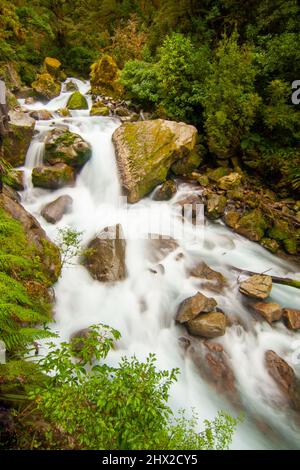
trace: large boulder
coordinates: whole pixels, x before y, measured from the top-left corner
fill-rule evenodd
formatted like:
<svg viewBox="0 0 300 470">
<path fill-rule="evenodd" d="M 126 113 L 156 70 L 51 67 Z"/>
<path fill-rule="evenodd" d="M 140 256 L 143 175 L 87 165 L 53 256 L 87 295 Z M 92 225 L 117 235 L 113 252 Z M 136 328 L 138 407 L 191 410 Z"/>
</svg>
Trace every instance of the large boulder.
<svg viewBox="0 0 300 470">
<path fill-rule="evenodd" d="M 269 297 L 272 289 L 272 277 L 267 275 L 254 275 L 249 278 L 240 284 L 239 290 L 243 294 L 249 297 L 263 300 Z"/>
<path fill-rule="evenodd" d="M 79 91 L 75 91 L 70 97 L 67 104 L 67 108 L 70 110 L 83 110 L 88 109 L 88 103 L 84 95 L 82 95 Z"/>
<path fill-rule="evenodd" d="M 0 207 L 6 211 L 11 216 L 22 224 L 29 244 L 33 244 L 36 248 L 39 255 L 42 260 L 46 279 L 48 279 L 50 284 L 57 281 L 60 274 L 61 266 L 61 262 L 59 249 L 47 238 L 46 234 L 34 217 L 26 211 L 20 203 L 16 200 L 3 193 L 0 196 Z"/>
<path fill-rule="evenodd" d="M 34 168 L 32 172 L 32 182 L 34 186 L 45 189 L 54 190 L 59 189 L 66 186 L 72 186 L 75 182 L 75 174 L 74 169 L 67 165 L 62 163 L 59 163 L 53 166 L 43 166 Z"/>
<path fill-rule="evenodd" d="M 5 135 L 3 143 L 4 158 L 13 166 L 15 167 L 24 165 L 27 152 L 31 142 L 34 132 L 35 120 L 25 113 L 18 111 L 9 111 L 10 120 L 9 124 L 10 134 Z"/>
<path fill-rule="evenodd" d="M 299 382 L 296 377 L 295 373 L 291 366 L 277 354 L 274 351 L 270 350 L 265 353 L 265 362 L 268 372 L 273 379 L 276 383 L 281 391 L 285 396 L 290 403 L 293 408 L 298 411 L 300 410 L 300 391 Z"/>
<path fill-rule="evenodd" d="M 223 312 L 210 312 L 203 314 L 199 315 L 195 318 L 187 322 L 187 328 L 190 334 L 194 336 L 198 336 L 206 338 L 213 338 L 225 335 L 226 327 L 226 318 Z"/>
<path fill-rule="evenodd" d="M 122 226 L 118 224 L 118 225 L 110 227 L 106 227 L 99 235 L 88 244 L 86 253 L 83 260 L 83 263 L 89 271 L 93 278 L 101 282 L 112 282 L 124 280 L 127 275 L 125 260 L 126 250 L 126 243 L 123 235 Z"/>
<path fill-rule="evenodd" d="M 64 214 L 71 208 L 73 200 L 70 195 L 65 195 L 57 198 L 57 199 L 52 202 L 48 204 L 42 209 L 41 214 L 48 223 L 54 224 L 61 220 Z"/>
<path fill-rule="evenodd" d="M 287 308 L 283 310 L 283 314 L 284 320 L 286 325 L 289 329 L 296 330 L 300 329 L 300 310 L 290 309 Z"/>
<path fill-rule="evenodd" d="M 263 238 L 268 225 L 262 212 L 258 209 L 255 209 L 250 212 L 242 216 L 236 224 L 235 229 L 238 233 L 253 241 L 259 241 Z"/>
<path fill-rule="evenodd" d="M 180 305 L 176 317 L 176 321 L 180 323 L 185 323 L 191 321 L 201 313 L 205 313 L 212 312 L 215 308 L 217 304 L 214 298 L 209 298 L 199 292 L 197 294 L 184 300 Z"/>
<path fill-rule="evenodd" d="M 58 81 L 51 75 L 47 72 L 43 72 L 37 76 L 37 79 L 32 83 L 32 87 L 35 92 L 39 97 L 43 99 L 50 100 L 60 95 L 61 89 L 61 83 Z"/>
<path fill-rule="evenodd" d="M 112 57 L 108 55 L 103 55 L 102 58 L 91 66 L 90 81 L 92 94 L 96 95 L 100 95 L 109 96 L 113 98 L 120 98 L 123 92 L 123 88 L 119 81 L 120 72 L 118 68 L 116 63 Z"/>
<path fill-rule="evenodd" d="M 81 169 L 87 161 L 91 158 L 92 152 L 90 144 L 88 143 L 79 135 L 63 129 L 54 129 L 48 133 L 45 143 L 45 154 L 44 158 L 45 162 L 52 165 L 59 163 L 64 163 L 77 170 Z"/>
<path fill-rule="evenodd" d="M 272 302 L 258 302 L 253 305 L 255 312 L 262 316 L 267 322 L 271 324 L 275 321 L 279 321 L 282 317 L 283 313 L 282 309 L 279 304 Z"/>
<path fill-rule="evenodd" d="M 159 119 L 157 120 L 136 122 L 134 123 L 125 123 L 114 132 L 113 137 L 113 141 L 116 151 L 116 156 L 123 189 L 128 198 L 129 202 L 133 203 L 139 200 L 154 189 L 158 185 L 166 181 L 168 174 L 174 163 L 187 158 L 195 159 L 197 136 L 197 131 L 195 127 L 187 124 Z M 198 166 L 201 160 L 198 159 Z"/>
</svg>

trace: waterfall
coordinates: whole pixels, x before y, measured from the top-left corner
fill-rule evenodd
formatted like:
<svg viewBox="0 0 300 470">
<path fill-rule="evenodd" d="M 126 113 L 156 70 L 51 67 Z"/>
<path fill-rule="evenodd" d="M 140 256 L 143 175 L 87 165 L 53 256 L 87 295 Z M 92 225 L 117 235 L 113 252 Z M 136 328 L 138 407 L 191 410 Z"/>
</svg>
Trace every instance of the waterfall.
<svg viewBox="0 0 300 470">
<path fill-rule="evenodd" d="M 264 352 L 271 348 L 292 364 L 299 375 L 299 364 L 293 360 L 300 352 L 300 335 L 287 330 L 281 323 L 271 326 L 264 322 L 256 322 L 240 298 L 235 275 L 227 268 L 229 264 L 259 272 L 271 269 L 271 274 L 298 276 L 292 265 L 275 257 L 260 246 L 237 235 L 220 223 L 207 222 L 192 241 L 186 234 L 194 232 L 191 225 L 178 240 L 178 248 L 161 261 L 164 270 L 157 269 L 158 264 L 149 258 L 143 237 L 136 237 L 138 231 L 161 233 L 165 230 L 168 217 L 179 230 L 181 221 L 174 213 L 174 202 L 195 192 L 188 184 L 181 184 L 175 200 L 158 204 L 149 197 L 130 207 L 120 199 L 120 188 L 111 136 L 120 123 L 111 117 L 89 117 L 86 111 L 76 111 L 68 118 L 60 118 L 56 114 L 51 122 L 37 123 L 39 133 L 34 138 L 27 155 L 25 169 L 29 178 L 33 167 L 42 163 L 44 150 L 43 133 L 52 124 L 64 124 L 90 142 L 93 151 L 92 158 L 79 175 L 75 186 L 54 191 L 36 190 L 28 183 L 22 195 L 22 203 L 39 221 L 51 239 L 56 240 L 58 228 L 68 226 L 83 232 L 84 244 L 106 226 L 121 223 L 124 227 L 127 243 L 126 261 L 129 278 L 112 286 L 93 281 L 84 267 L 64 268 L 56 287 L 55 323 L 51 327 L 60 334 L 60 340 L 69 340 L 71 334 L 81 329 L 100 322 L 110 325 L 121 332 L 122 338 L 116 350 L 109 352 L 108 361 L 115 365 L 123 355 L 134 355 L 143 360 L 151 351 L 157 355 L 159 368 L 179 367 L 181 374 L 178 381 L 172 388 L 170 402 L 173 409 L 194 407 L 202 420 L 214 418 L 219 410 L 223 409 L 234 415 L 239 413 L 205 381 L 194 364 L 179 345 L 178 338 L 185 335 L 185 328 L 175 324 L 174 317 L 179 303 L 199 290 L 210 297 L 212 292 L 199 287 L 199 280 L 188 276 L 186 267 L 196 260 L 203 260 L 214 269 L 221 271 L 228 280 L 228 286 L 224 292 L 213 294 L 221 308 L 227 313 L 240 320 L 245 328 L 236 323 L 227 328 L 226 336 L 217 339 L 225 350 L 234 373 L 247 418 L 239 428 L 233 443 L 235 449 L 299 448 L 299 436 L 285 409 L 274 405 L 273 398 L 277 388 L 264 367 Z M 73 209 L 57 225 L 50 225 L 39 215 L 43 206 L 63 194 L 69 194 L 73 199 Z M 300 308 L 300 300 L 288 286 L 273 286 L 271 300 L 292 308 Z M 36 103 L 28 108 L 45 108 L 52 111 L 65 105 L 69 94 L 64 92 L 46 105 Z M 256 416 L 277 432 L 281 439 L 274 442 L 266 432 L 260 432 L 252 418 Z M 81 92 L 88 93 L 88 83 L 75 80 Z M 149 229 L 150 215 L 153 220 Z"/>
</svg>

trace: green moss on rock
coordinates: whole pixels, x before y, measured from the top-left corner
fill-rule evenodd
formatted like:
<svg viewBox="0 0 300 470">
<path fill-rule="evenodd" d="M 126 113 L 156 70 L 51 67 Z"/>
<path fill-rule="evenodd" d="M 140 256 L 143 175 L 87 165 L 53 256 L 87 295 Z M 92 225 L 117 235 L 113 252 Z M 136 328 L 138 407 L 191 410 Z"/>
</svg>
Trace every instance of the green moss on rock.
<svg viewBox="0 0 300 470">
<path fill-rule="evenodd" d="M 56 81 L 54 77 L 46 72 L 39 75 L 36 80 L 32 83 L 32 87 L 38 96 L 45 99 L 50 100 L 60 95 L 61 90 L 61 86 L 60 82 Z"/>
<path fill-rule="evenodd" d="M 235 228 L 238 233 L 253 241 L 260 241 L 264 236 L 265 232 L 268 227 L 268 224 L 262 212 L 258 209 L 255 209 L 242 216 L 239 221 Z"/>
<path fill-rule="evenodd" d="M 91 67 L 90 80 L 91 84 L 92 94 L 96 95 L 100 95 L 109 96 L 116 99 L 121 97 L 123 93 L 123 88 L 119 80 L 120 72 L 118 68 L 116 63 L 112 57 L 108 55 L 103 55 L 101 59 L 93 64 Z"/>
<path fill-rule="evenodd" d="M 67 108 L 70 110 L 77 110 L 88 109 L 88 103 L 86 99 L 79 91 L 75 91 L 70 97 L 67 104 Z"/>
<path fill-rule="evenodd" d="M 49 166 L 37 167 L 33 169 L 32 174 L 32 182 L 35 187 L 39 187 L 45 189 L 51 189 L 49 190 L 59 189 L 63 187 L 73 185 L 75 181 L 75 174 L 74 169 L 64 163 L 60 163 L 53 166 Z"/>
</svg>

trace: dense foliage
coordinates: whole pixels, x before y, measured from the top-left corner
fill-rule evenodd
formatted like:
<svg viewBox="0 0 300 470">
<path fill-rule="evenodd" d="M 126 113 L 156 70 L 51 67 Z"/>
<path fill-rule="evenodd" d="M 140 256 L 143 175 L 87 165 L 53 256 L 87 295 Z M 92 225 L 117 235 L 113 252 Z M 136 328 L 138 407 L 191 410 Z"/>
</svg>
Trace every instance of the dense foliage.
<svg viewBox="0 0 300 470">
<path fill-rule="evenodd" d="M 84 338 L 74 338 L 71 343 L 62 343 L 58 349 L 53 345 L 52 350 L 40 363 L 42 370 L 48 374 L 51 373 L 52 378 L 31 392 L 31 397 L 36 403 L 37 410 L 55 426 L 59 423 L 59 429 L 72 438 L 75 447 L 83 449 L 117 449 L 122 450 L 137 449 L 227 449 L 238 421 L 221 412 L 213 422 L 206 421 L 203 432 L 197 432 L 198 420 L 195 414 L 190 419 L 182 411 L 176 418 L 168 405 L 169 391 L 179 372 L 178 370 L 164 371 L 158 370 L 155 363 L 155 356 L 151 355 L 142 363 L 136 358 L 123 358 L 115 368 L 103 362 L 114 343 L 120 336 L 118 332 L 106 326 L 99 325 L 89 328 L 89 334 Z M 74 360 L 74 351 L 79 358 Z"/>
</svg>

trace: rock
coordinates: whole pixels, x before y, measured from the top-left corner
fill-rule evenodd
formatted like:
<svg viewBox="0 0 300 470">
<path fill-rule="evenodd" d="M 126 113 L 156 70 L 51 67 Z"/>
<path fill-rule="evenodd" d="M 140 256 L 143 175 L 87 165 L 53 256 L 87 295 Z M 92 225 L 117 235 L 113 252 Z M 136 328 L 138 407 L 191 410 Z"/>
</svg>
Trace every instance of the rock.
<svg viewBox="0 0 300 470">
<path fill-rule="evenodd" d="M 67 104 L 67 108 L 70 110 L 81 110 L 88 109 L 88 103 L 85 97 L 79 91 L 75 91 L 70 97 Z"/>
<path fill-rule="evenodd" d="M 109 116 L 110 112 L 108 107 L 104 105 L 101 102 L 97 102 L 93 104 L 91 109 L 90 112 L 90 116 Z"/>
<path fill-rule="evenodd" d="M 283 315 L 285 323 L 289 329 L 296 330 L 300 329 L 300 310 L 290 309 L 287 308 L 283 310 Z"/>
<path fill-rule="evenodd" d="M 236 210 L 230 209 L 231 210 L 226 210 L 224 216 L 224 221 L 226 225 L 233 229 L 236 227 L 241 217 L 241 213 Z"/>
<path fill-rule="evenodd" d="M 39 97 L 44 98 L 48 100 L 51 100 L 59 95 L 61 91 L 61 83 L 55 80 L 53 76 L 46 72 L 38 75 L 36 80 L 32 84 L 33 89 Z"/>
<path fill-rule="evenodd" d="M 153 200 L 158 201 L 167 201 L 171 199 L 176 193 L 177 192 L 177 188 L 176 183 L 172 180 L 168 180 L 156 191 L 153 197 Z"/>
<path fill-rule="evenodd" d="M 9 186 L 16 190 L 17 191 L 22 191 L 25 189 L 24 182 L 24 172 L 21 170 L 13 170 L 10 175 L 10 179 Z"/>
<path fill-rule="evenodd" d="M 67 92 L 72 92 L 80 90 L 78 89 L 78 85 L 74 82 L 71 80 L 69 80 L 69 81 L 65 83 L 65 88 Z"/>
<path fill-rule="evenodd" d="M 295 255 L 298 253 L 298 246 L 296 238 L 292 239 L 287 239 L 283 241 L 283 245 L 285 250 L 288 254 Z"/>
<path fill-rule="evenodd" d="M 200 195 L 194 194 L 176 202 L 176 206 L 177 205 L 182 207 L 182 216 L 188 218 L 192 217 L 192 221 L 196 220 L 197 216 L 198 216 L 202 214 L 202 209 L 203 205 L 202 201 L 199 196 Z"/>
<path fill-rule="evenodd" d="M 186 351 L 189 347 L 191 344 L 191 342 L 189 338 L 185 337 L 180 337 L 178 338 L 178 342 L 180 346 L 180 347 Z"/>
<path fill-rule="evenodd" d="M 85 344 L 85 340 L 89 339 L 91 332 L 90 328 L 84 328 L 86 329 L 79 330 L 79 331 L 72 334 L 70 340 L 72 351 L 75 355 L 80 355 L 81 352 Z"/>
<path fill-rule="evenodd" d="M 45 142 L 45 152 L 44 161 L 51 165 L 59 163 L 63 163 L 69 165 L 77 171 L 80 170 L 91 157 L 92 153 L 91 146 L 80 135 L 61 129 L 54 129 L 48 133 Z"/>
<path fill-rule="evenodd" d="M 60 253 L 58 248 L 47 238 L 46 234 L 34 217 L 27 212 L 19 202 L 7 196 L 3 192 L 0 196 L 0 207 L 4 209 L 7 213 L 22 224 L 29 244 L 33 244 L 35 246 L 42 261 L 46 278 L 49 284 L 56 282 L 60 274 L 61 266 Z"/>
<path fill-rule="evenodd" d="M 171 169 L 174 174 L 179 176 L 183 175 L 186 176 L 190 174 L 195 168 L 198 168 L 202 160 L 200 155 L 196 152 L 193 153 L 177 161 L 172 165 Z"/>
<path fill-rule="evenodd" d="M 69 112 L 68 108 L 61 108 L 56 111 L 59 116 L 64 117 L 70 117 L 71 115 L 70 110 Z"/>
<path fill-rule="evenodd" d="M 202 314 L 191 320 L 187 322 L 187 326 L 188 330 L 191 335 L 203 337 L 208 338 L 213 338 L 225 335 L 226 327 L 226 318 L 224 314 L 220 312 L 211 312 L 209 313 Z"/>
<path fill-rule="evenodd" d="M 118 224 L 118 225 L 106 228 L 94 239 L 89 243 L 87 248 L 90 252 L 87 253 L 84 258 L 83 263 L 89 271 L 93 278 L 101 282 L 112 282 L 124 280 L 127 276 L 125 260 L 126 243 L 123 237 L 122 225 Z"/>
<path fill-rule="evenodd" d="M 158 119 L 151 121 L 143 121 L 132 123 L 125 123 L 116 130 L 113 135 L 113 141 L 116 151 L 116 156 L 123 189 L 128 198 L 128 201 L 132 203 L 136 202 L 150 192 L 158 185 L 165 181 L 170 170 L 175 162 L 185 158 L 193 158 L 196 151 L 197 131 L 195 127 L 182 123 Z"/>
<path fill-rule="evenodd" d="M 213 220 L 217 219 L 223 216 L 225 209 L 227 201 L 227 199 L 225 196 L 212 193 L 207 194 L 207 200 L 206 211 L 207 217 Z"/>
<path fill-rule="evenodd" d="M 204 283 L 203 286 L 205 288 L 211 289 L 218 292 L 223 289 L 226 283 L 225 277 L 220 273 L 212 269 L 204 262 L 200 262 L 190 270 L 190 275 L 201 279 L 204 279 L 211 282 Z"/>
<path fill-rule="evenodd" d="M 75 182 L 75 174 L 74 169 L 67 165 L 62 163 L 60 163 L 50 167 L 48 166 L 37 167 L 33 169 L 32 174 L 32 182 L 35 187 L 52 190 L 59 189 L 66 186 L 72 186 Z"/>
<path fill-rule="evenodd" d="M 258 302 L 253 305 L 254 311 L 264 317 L 267 321 L 270 324 L 275 321 L 279 321 L 282 317 L 283 313 L 281 306 L 279 304 L 271 302 Z"/>
<path fill-rule="evenodd" d="M 268 225 L 262 212 L 258 209 L 255 209 L 250 212 L 242 216 L 239 221 L 235 227 L 236 232 L 240 234 L 253 241 L 259 241 L 263 238 Z"/>
<path fill-rule="evenodd" d="M 19 111 L 9 111 L 10 120 L 9 125 L 10 133 L 4 136 L 3 143 L 4 159 L 15 167 L 24 165 L 27 152 L 31 142 L 34 133 L 35 121 L 29 115 Z"/>
<path fill-rule="evenodd" d="M 131 115 L 130 111 L 125 107 L 123 106 L 119 106 L 115 108 L 114 112 L 117 116 L 124 117 L 130 117 Z"/>
<path fill-rule="evenodd" d="M 276 254 L 279 248 L 279 244 L 276 240 L 269 238 L 265 237 L 261 240 L 260 244 L 269 251 L 274 254 Z"/>
<path fill-rule="evenodd" d="M 214 298 L 209 298 L 199 292 L 197 294 L 184 300 L 180 305 L 176 317 L 176 321 L 180 323 L 185 323 L 191 321 L 201 313 L 212 312 L 215 308 L 217 304 Z"/>
<path fill-rule="evenodd" d="M 208 171 L 207 174 L 208 177 L 210 181 L 214 182 L 212 183 L 217 183 L 222 177 L 227 176 L 230 172 L 231 171 L 227 168 L 221 166 L 213 170 Z"/>
<path fill-rule="evenodd" d="M 292 225 L 291 225 L 286 221 L 279 218 L 274 221 L 273 225 L 268 231 L 268 236 L 276 241 L 281 242 L 286 252 L 290 254 L 297 254 L 297 238 L 295 230 Z"/>
<path fill-rule="evenodd" d="M 69 195 L 59 196 L 56 200 L 48 204 L 42 209 L 41 214 L 45 219 L 48 223 L 54 224 L 61 220 L 64 214 L 71 208 L 73 200 Z"/>
<path fill-rule="evenodd" d="M 123 88 L 119 81 L 120 72 L 118 68 L 116 63 L 112 57 L 108 55 L 103 55 L 102 58 L 91 66 L 90 83 L 91 81 L 91 90 L 93 95 L 100 95 L 107 96 L 111 97 L 115 99 L 120 98 L 123 93 Z"/>
<path fill-rule="evenodd" d="M 45 69 L 49 74 L 54 76 L 57 77 L 59 76 L 61 66 L 61 62 L 58 59 L 50 57 L 46 57 L 44 61 L 44 65 Z"/>
<path fill-rule="evenodd" d="M 249 297 L 254 298 L 265 300 L 270 295 L 272 288 L 272 277 L 265 275 L 253 275 L 245 281 L 241 283 L 239 289 L 241 293 Z"/>
<path fill-rule="evenodd" d="M 234 374 L 228 363 L 228 359 L 222 345 L 206 341 L 205 340 L 204 345 L 210 351 L 205 354 L 203 367 L 206 369 L 204 372 L 210 382 L 214 385 L 218 392 L 227 395 L 233 396 L 237 394 L 236 383 Z"/>
<path fill-rule="evenodd" d="M 230 190 L 238 187 L 241 183 L 242 179 L 242 175 L 239 173 L 230 173 L 229 175 L 225 176 L 224 176 L 218 180 L 218 185 L 220 189 L 226 190 Z"/>
<path fill-rule="evenodd" d="M 265 354 L 265 362 L 268 372 L 283 393 L 290 402 L 293 408 L 298 411 L 300 410 L 300 396 L 299 385 L 295 375 L 294 371 L 290 365 L 272 350 L 268 350 Z"/>
<path fill-rule="evenodd" d="M 35 110 L 29 113 L 29 114 L 33 119 L 38 120 L 50 120 L 54 117 L 53 116 L 48 110 Z"/>
<path fill-rule="evenodd" d="M 179 247 L 178 242 L 174 239 L 170 237 L 165 238 L 159 234 L 149 234 L 149 238 L 146 243 L 147 243 L 147 259 L 152 262 L 160 262 Z"/>
</svg>

